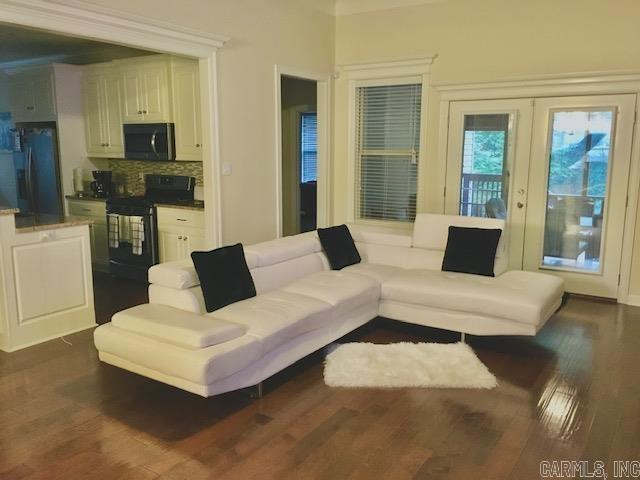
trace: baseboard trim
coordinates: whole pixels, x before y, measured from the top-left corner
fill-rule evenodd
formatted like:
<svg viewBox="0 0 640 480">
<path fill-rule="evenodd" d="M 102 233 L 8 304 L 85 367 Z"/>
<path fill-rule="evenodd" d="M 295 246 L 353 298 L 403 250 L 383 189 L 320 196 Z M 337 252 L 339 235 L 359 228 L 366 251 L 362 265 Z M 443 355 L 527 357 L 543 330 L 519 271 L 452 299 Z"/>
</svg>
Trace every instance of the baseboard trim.
<svg viewBox="0 0 640 480">
<path fill-rule="evenodd" d="M 619 303 L 622 303 L 626 305 L 635 306 L 640 306 L 640 295 L 627 295 L 625 299 L 619 301 Z"/>
</svg>

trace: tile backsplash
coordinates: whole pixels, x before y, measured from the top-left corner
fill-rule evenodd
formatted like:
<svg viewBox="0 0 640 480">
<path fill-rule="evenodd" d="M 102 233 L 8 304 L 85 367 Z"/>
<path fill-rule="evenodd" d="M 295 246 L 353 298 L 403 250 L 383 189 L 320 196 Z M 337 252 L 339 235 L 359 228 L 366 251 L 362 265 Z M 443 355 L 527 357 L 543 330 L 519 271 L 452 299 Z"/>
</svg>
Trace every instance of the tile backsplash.
<svg viewBox="0 0 640 480">
<path fill-rule="evenodd" d="M 114 181 L 118 184 L 124 184 L 125 192 L 137 195 L 143 194 L 145 189 L 143 179 L 141 179 L 141 174 L 183 175 L 196 177 L 196 185 L 203 186 L 203 175 L 202 162 L 153 162 L 129 160 L 111 159 L 108 162 L 108 169 L 113 170 Z"/>
</svg>

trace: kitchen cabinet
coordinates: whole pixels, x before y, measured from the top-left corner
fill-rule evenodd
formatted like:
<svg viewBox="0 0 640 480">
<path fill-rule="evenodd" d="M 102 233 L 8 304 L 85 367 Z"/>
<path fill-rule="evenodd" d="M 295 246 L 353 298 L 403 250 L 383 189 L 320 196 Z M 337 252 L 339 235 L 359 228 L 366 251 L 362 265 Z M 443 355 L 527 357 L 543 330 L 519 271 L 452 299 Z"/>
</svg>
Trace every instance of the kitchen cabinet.
<svg viewBox="0 0 640 480">
<path fill-rule="evenodd" d="M 48 67 L 36 67 L 9 73 L 9 86 L 10 108 L 14 122 L 56 121 L 55 89 L 52 70 Z"/>
<path fill-rule="evenodd" d="M 158 242 L 160 262 L 167 262 L 181 260 L 189 258 L 192 251 L 197 250 L 204 250 L 206 247 L 204 223 L 204 210 L 191 210 L 178 208 L 164 207 L 157 207 L 158 237 Z"/>
<path fill-rule="evenodd" d="M 171 115 L 169 97 L 168 62 L 160 60 L 147 61 L 134 59 L 120 62 L 120 75 L 122 90 L 122 122 L 127 123 L 163 123 L 171 121 Z"/>
<path fill-rule="evenodd" d="M 83 84 L 87 153 L 89 157 L 124 158 L 124 146 L 122 128 L 122 120 L 120 90 L 120 78 L 116 70 L 110 65 L 99 65 L 88 68 L 85 72 Z"/>
<path fill-rule="evenodd" d="M 108 271 L 109 264 L 108 235 L 106 220 L 106 205 L 104 201 L 73 199 L 68 199 L 68 208 L 70 215 L 91 220 L 93 223 L 89 225 L 92 264 L 95 270 L 104 271 Z"/>
<path fill-rule="evenodd" d="M 199 65 L 197 61 L 175 58 L 171 59 L 171 85 L 173 117 L 175 129 L 176 161 L 202 161 L 202 135 L 199 78 Z"/>
</svg>

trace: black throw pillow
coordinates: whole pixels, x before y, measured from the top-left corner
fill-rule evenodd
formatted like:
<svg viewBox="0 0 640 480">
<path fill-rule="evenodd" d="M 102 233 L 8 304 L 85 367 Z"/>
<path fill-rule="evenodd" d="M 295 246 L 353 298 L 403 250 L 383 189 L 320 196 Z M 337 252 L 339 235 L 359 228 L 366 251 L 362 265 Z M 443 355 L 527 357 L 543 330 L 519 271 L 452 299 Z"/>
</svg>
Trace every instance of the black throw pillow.
<svg viewBox="0 0 640 480">
<path fill-rule="evenodd" d="M 257 296 L 253 280 L 246 262 L 242 244 L 237 244 L 223 247 L 205 252 L 195 251 L 190 254 L 198 275 L 208 313 L 238 301 Z"/>
<path fill-rule="evenodd" d="M 494 277 L 494 265 L 496 253 L 502 230 L 498 229 L 469 228 L 450 226 L 448 232 L 448 238 L 442 266 L 443 271 L 466 273 Z"/>
<path fill-rule="evenodd" d="M 319 240 L 333 270 L 339 270 L 347 266 L 360 263 L 361 259 L 353 239 L 347 226 L 343 224 L 338 226 L 317 229 Z"/>
</svg>

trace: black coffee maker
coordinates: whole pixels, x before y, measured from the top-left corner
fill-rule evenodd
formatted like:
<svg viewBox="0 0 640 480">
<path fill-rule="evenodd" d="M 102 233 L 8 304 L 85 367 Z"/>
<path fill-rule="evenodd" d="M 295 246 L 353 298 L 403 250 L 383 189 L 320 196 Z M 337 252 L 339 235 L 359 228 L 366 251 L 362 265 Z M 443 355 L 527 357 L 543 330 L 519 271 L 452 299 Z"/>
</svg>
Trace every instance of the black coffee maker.
<svg viewBox="0 0 640 480">
<path fill-rule="evenodd" d="M 112 171 L 104 170 L 96 170 L 92 172 L 95 181 L 91 182 L 90 188 L 91 188 L 94 197 L 101 198 L 106 198 L 110 196 L 112 192 Z"/>
</svg>

